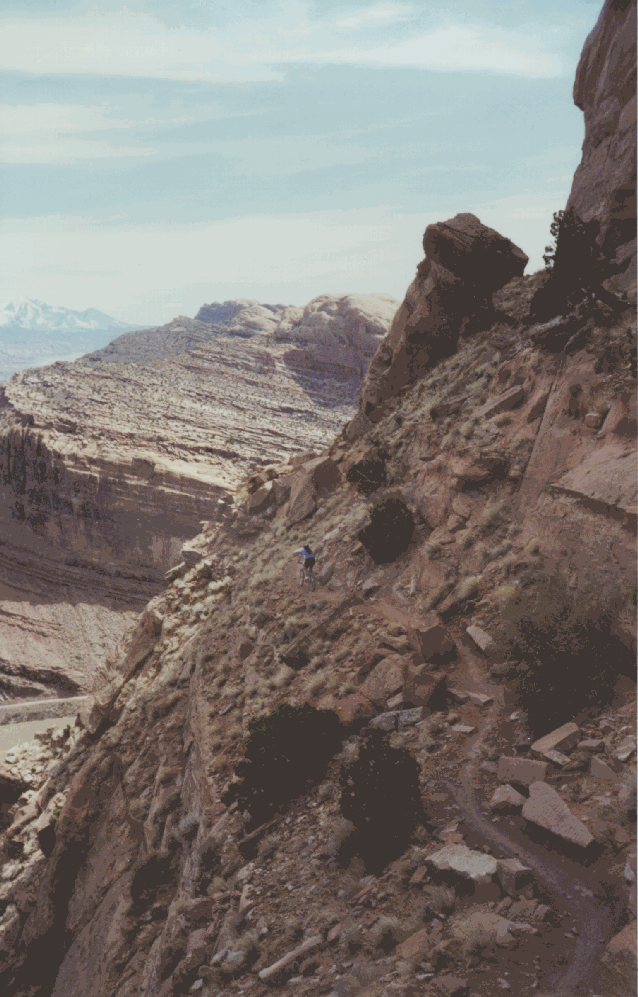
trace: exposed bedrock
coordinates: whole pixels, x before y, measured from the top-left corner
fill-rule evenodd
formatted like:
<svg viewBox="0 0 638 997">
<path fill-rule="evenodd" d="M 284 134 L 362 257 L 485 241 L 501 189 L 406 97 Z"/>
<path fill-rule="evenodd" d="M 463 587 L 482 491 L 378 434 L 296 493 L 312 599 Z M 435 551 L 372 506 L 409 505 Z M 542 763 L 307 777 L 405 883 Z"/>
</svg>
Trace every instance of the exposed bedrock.
<svg viewBox="0 0 638 997">
<path fill-rule="evenodd" d="M 364 415 L 375 421 L 383 414 L 383 403 L 417 380 L 440 360 L 454 352 L 460 335 L 468 335 L 482 325 L 489 325 L 493 316 L 492 293 L 523 273 L 528 259 L 521 249 L 469 213 L 461 213 L 448 220 L 428 226 L 422 239 L 426 257 L 417 268 L 417 275 L 410 286 L 386 336 L 375 354 L 362 384 L 360 405 Z"/>
<path fill-rule="evenodd" d="M 636 296 L 636 0 L 606 0 L 596 24 L 585 43 L 577 70 L 573 91 L 575 104 L 584 112 L 585 128 L 581 162 L 576 171 L 567 207 L 572 208 L 586 221 L 597 220 L 600 224 L 600 240 L 609 258 L 622 265 L 620 272 L 605 285 L 616 293 L 625 291 L 635 303 Z"/>
</svg>

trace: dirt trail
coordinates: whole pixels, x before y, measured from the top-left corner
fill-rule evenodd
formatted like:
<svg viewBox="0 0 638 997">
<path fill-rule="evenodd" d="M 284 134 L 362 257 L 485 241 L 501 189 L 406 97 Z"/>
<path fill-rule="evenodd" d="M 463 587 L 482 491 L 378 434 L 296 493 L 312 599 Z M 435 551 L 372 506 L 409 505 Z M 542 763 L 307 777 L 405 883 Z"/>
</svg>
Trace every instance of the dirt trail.
<svg viewBox="0 0 638 997">
<path fill-rule="evenodd" d="M 602 896 L 604 889 L 594 870 L 523 837 L 521 833 L 515 834 L 497 828 L 484 813 L 475 787 L 479 784 L 479 765 L 486 739 L 498 723 L 504 711 L 502 687 L 496 687 L 487 681 L 476 658 L 464 648 L 463 655 L 467 662 L 468 678 L 474 679 L 484 692 L 500 699 L 488 711 L 475 738 L 466 747 L 467 760 L 460 771 L 458 784 L 447 782 L 446 786 L 458 809 L 462 821 L 497 851 L 511 857 L 516 857 L 532 870 L 538 882 L 553 894 L 559 907 L 568 911 L 578 932 L 568 968 L 563 975 L 557 969 L 543 987 L 546 994 L 554 991 L 562 997 L 581 997 L 594 994 L 592 987 L 601 953 L 616 927 L 616 913 L 613 902 L 609 897 Z"/>
</svg>

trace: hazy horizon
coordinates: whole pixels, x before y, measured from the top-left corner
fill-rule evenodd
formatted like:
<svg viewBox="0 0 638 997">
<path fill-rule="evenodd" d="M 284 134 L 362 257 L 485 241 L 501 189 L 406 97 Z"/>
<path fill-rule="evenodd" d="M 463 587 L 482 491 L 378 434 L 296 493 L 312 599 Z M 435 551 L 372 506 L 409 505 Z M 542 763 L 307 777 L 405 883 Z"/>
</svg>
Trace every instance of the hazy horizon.
<svg viewBox="0 0 638 997">
<path fill-rule="evenodd" d="M 467 0 L 424 8 L 410 3 L 248 2 L 244 4 L 145 0 L 132 11 L 107 1 L 97 10 L 85 1 L 6 0 L 2 16 L 5 44 L 0 55 L 4 97 L 0 115 L 7 138 L 1 154 L 5 195 L 2 241 L 4 299 L 29 298 L 79 311 L 92 307 L 129 324 L 159 326 L 179 314 L 194 316 L 201 304 L 238 298 L 303 305 L 320 293 L 388 293 L 401 301 L 422 255 L 421 240 L 425 225 L 467 210 L 515 241 L 530 257 L 528 274 L 541 267 L 552 214 L 566 203 L 583 136 L 583 115 L 572 103 L 573 78 L 582 46 L 600 11 L 600 2 Z"/>
</svg>

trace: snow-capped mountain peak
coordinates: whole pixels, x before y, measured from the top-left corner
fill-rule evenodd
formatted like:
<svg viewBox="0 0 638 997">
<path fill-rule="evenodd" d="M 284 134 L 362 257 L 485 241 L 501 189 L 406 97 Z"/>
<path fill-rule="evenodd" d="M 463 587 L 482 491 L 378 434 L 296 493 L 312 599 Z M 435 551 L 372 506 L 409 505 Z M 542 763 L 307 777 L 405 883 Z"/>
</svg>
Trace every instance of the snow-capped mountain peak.
<svg viewBox="0 0 638 997">
<path fill-rule="evenodd" d="M 32 331 L 41 333 L 52 332 L 78 332 L 84 330 L 111 330 L 120 333 L 140 328 L 111 317 L 95 309 L 90 308 L 83 311 L 77 311 L 60 306 L 52 306 L 36 299 L 16 298 L 0 310 L 0 328 L 9 326 L 16 330 Z"/>
</svg>

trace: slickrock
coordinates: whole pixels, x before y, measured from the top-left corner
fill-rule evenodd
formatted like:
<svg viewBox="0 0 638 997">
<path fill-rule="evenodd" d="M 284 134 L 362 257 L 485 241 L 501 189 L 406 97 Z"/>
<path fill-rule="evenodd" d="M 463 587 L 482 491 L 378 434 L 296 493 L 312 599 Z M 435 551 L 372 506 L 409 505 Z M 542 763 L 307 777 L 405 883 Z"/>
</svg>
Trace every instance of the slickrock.
<svg viewBox="0 0 638 997">
<path fill-rule="evenodd" d="M 533 782 L 530 786 L 530 796 L 524 803 L 522 813 L 523 817 L 569 842 L 585 849 L 595 839 L 586 827 L 571 811 L 556 791 L 543 782 Z"/>
<path fill-rule="evenodd" d="M 603 780 L 617 782 L 619 777 L 615 770 L 603 759 L 594 755 L 591 757 L 589 769 L 591 775 L 595 778 Z"/>
</svg>

